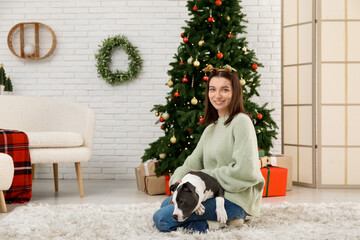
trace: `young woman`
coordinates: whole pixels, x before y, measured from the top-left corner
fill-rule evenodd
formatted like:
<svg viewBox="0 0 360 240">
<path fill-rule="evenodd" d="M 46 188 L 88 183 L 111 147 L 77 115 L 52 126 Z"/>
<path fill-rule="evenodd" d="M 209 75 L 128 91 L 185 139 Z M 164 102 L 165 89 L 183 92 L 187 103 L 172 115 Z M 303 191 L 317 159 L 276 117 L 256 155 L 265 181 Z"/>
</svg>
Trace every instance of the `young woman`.
<svg viewBox="0 0 360 240">
<path fill-rule="evenodd" d="M 188 173 L 193 170 L 199 170 L 216 178 L 225 191 L 225 206 L 230 226 L 241 225 L 246 215 L 259 216 L 264 182 L 259 166 L 257 140 L 254 128 L 251 119 L 244 109 L 241 85 L 235 69 L 227 66 L 231 71 L 220 69 L 215 70 L 209 77 L 209 81 L 206 90 L 205 116 L 201 124 L 208 124 L 192 154 L 187 158 L 182 166 L 176 169 L 170 180 L 170 185 L 180 180 Z M 203 203 L 206 210 L 204 215 L 193 214 L 183 222 L 177 222 L 172 217 L 174 205 L 169 203 L 171 196 L 162 203 L 160 209 L 154 214 L 153 219 L 156 226 L 160 231 L 173 231 L 179 227 L 200 232 L 219 229 L 221 225 L 217 221 L 215 199 L 211 198 Z"/>
</svg>

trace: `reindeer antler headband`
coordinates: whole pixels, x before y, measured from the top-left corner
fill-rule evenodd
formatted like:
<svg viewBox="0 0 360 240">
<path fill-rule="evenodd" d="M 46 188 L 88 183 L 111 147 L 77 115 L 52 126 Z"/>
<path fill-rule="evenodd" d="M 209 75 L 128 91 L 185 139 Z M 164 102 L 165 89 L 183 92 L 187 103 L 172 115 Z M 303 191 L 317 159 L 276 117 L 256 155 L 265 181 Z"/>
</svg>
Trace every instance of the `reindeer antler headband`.
<svg viewBox="0 0 360 240">
<path fill-rule="evenodd" d="M 202 69 L 202 71 L 207 72 L 219 71 L 223 71 L 232 72 L 232 71 L 236 72 L 238 71 L 234 68 L 233 68 L 229 65 L 228 64 L 221 68 L 215 68 L 211 65 L 209 63 L 206 68 Z"/>
</svg>

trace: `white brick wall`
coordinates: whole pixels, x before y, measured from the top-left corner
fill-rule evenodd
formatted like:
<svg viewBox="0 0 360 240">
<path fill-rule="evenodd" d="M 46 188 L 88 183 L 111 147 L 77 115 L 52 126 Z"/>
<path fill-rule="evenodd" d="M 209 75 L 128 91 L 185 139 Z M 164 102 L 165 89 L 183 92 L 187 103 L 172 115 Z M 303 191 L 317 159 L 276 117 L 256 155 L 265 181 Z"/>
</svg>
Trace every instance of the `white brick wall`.
<svg viewBox="0 0 360 240">
<path fill-rule="evenodd" d="M 2 0 L 0 4 L 0 62 L 4 63 L 6 72 L 11 76 L 14 87 L 14 95 L 57 96 L 81 103 L 92 108 L 96 113 L 96 127 L 93 159 L 82 167 L 84 179 L 134 179 L 134 167 L 138 166 L 144 149 L 153 141 L 163 134 L 159 125 L 155 125 L 156 118 L 150 111 L 154 104 L 162 104 L 169 89 L 165 84 L 169 77 L 166 73 L 181 40 L 180 34 L 188 16 L 185 0 L 46 0 L 36 1 L 16 0 Z M 260 91 L 261 97 L 254 100 L 260 103 L 269 102 L 269 107 L 274 108 L 273 116 L 280 128 L 281 121 L 280 30 L 281 13 L 280 0 L 245 0 L 241 3 L 249 21 L 246 36 L 250 44 L 248 48 L 255 49 L 258 59 L 266 66 L 258 71 L 262 74 Z M 139 50 L 144 63 L 143 71 L 136 80 L 114 87 L 109 85 L 97 77 L 94 55 L 103 39 L 118 34 L 125 34 Z M 36 61 L 19 59 L 12 55 L 7 46 L 7 33 L 16 23 L 38 21 L 52 27 L 57 37 L 57 46 L 53 55 L 47 59 Z M 59 164 L 59 178 L 71 179 L 76 177 L 73 164 Z M 37 166 L 36 175 L 40 178 L 52 178 L 52 170 L 50 165 Z M 113 54 L 114 68 L 126 69 L 126 62 L 124 56 Z M 277 154 L 281 151 L 281 131 L 273 151 Z"/>
</svg>

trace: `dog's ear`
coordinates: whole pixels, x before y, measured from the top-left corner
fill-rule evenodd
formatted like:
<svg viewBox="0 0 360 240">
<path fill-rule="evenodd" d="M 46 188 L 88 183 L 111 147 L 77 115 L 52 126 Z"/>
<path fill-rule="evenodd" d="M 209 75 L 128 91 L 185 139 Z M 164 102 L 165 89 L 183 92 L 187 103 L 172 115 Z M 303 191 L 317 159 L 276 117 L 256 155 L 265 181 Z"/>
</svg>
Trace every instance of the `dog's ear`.
<svg viewBox="0 0 360 240">
<path fill-rule="evenodd" d="M 170 186 L 170 191 L 173 192 L 174 192 L 180 183 L 178 182 L 176 182 Z"/>
<path fill-rule="evenodd" d="M 195 186 L 188 182 L 187 182 L 183 184 L 183 187 L 184 191 L 191 192 L 193 192 L 194 194 L 195 190 Z"/>
</svg>

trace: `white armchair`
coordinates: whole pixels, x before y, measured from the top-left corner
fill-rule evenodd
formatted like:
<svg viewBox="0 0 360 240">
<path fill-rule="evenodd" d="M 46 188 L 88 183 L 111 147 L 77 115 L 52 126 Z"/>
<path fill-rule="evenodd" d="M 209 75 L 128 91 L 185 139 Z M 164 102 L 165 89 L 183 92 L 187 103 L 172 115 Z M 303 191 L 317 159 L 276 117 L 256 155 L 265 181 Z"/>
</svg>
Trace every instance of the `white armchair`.
<svg viewBox="0 0 360 240">
<path fill-rule="evenodd" d="M 0 96 L 0 107 L 1 111 L 0 120 L 0 128 L 18 130 L 25 132 L 29 139 L 30 155 L 34 174 L 35 168 L 34 164 L 49 163 L 53 163 L 55 191 L 58 191 L 58 163 L 74 162 L 79 186 L 80 197 L 84 197 L 80 163 L 91 160 L 93 146 L 95 123 L 95 114 L 91 109 L 80 104 L 71 102 L 64 99 L 49 97 L 8 96 Z"/>
<path fill-rule="evenodd" d="M 9 189 L 12 183 L 14 174 L 14 166 L 12 157 L 6 154 L 2 153 L 0 153 L 0 206 L 1 212 L 6 213 L 7 211 L 5 200 L 5 198 L 3 192 L 4 191 Z"/>
</svg>

